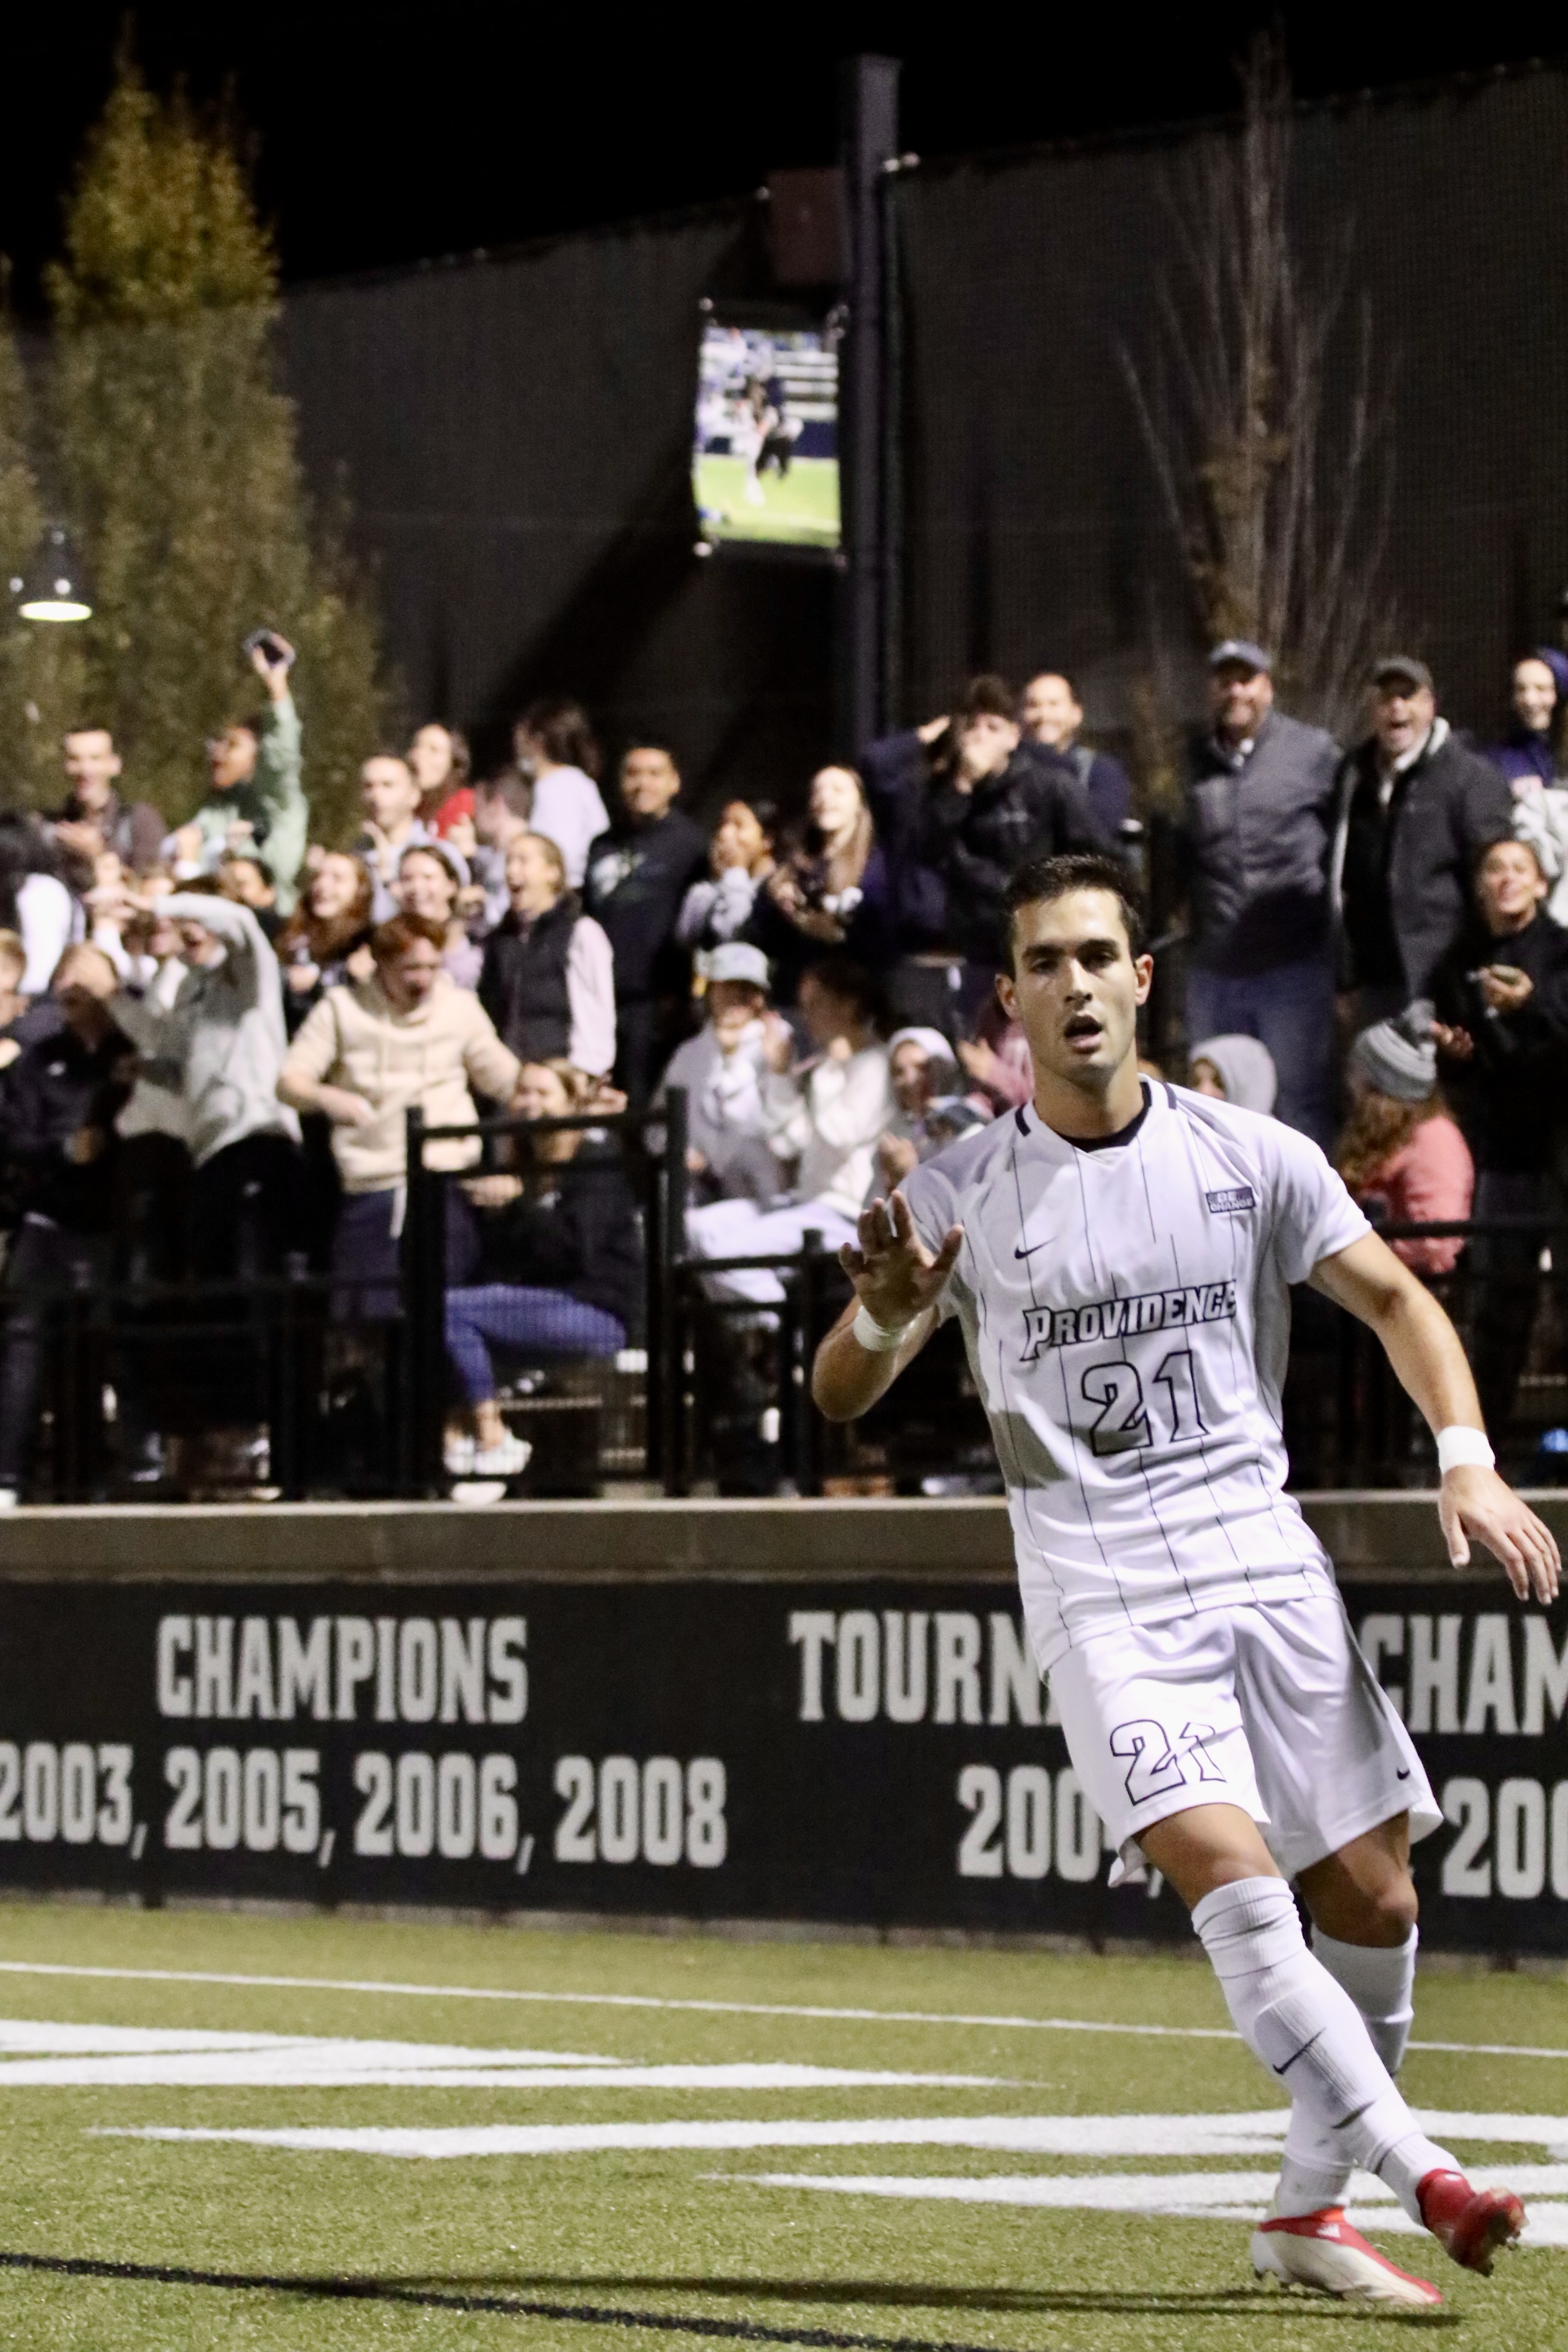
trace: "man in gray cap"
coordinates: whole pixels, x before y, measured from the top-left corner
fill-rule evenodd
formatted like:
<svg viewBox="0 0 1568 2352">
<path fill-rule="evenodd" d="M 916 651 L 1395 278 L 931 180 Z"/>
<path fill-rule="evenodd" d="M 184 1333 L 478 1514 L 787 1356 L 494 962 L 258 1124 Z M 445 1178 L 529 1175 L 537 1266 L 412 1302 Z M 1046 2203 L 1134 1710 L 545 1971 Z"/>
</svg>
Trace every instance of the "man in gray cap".
<svg viewBox="0 0 1568 2352">
<path fill-rule="evenodd" d="M 1434 971 L 1465 922 L 1470 866 L 1480 847 L 1513 834 L 1510 785 L 1492 763 L 1461 744 L 1437 710 L 1431 671 L 1415 657 L 1395 655 L 1378 662 L 1372 677 L 1372 733 L 1346 755 L 1338 778 L 1330 888 L 1337 929 L 1341 983 L 1355 992 L 1355 1025 L 1363 1026 L 1430 994 Z"/>
<path fill-rule="evenodd" d="M 1211 728 L 1193 747 L 1188 782 L 1185 841 L 1192 938 L 1186 995 L 1186 1028 L 1190 1039 L 1240 1032 L 1267 1045 L 1279 1075 L 1278 1117 L 1327 1145 L 1331 1133 L 1331 1058 L 1332 1001 L 1324 871 L 1338 747 L 1327 732 L 1290 719 L 1275 708 L 1270 656 L 1259 644 L 1233 637 L 1215 646 L 1209 656 Z"/>
</svg>

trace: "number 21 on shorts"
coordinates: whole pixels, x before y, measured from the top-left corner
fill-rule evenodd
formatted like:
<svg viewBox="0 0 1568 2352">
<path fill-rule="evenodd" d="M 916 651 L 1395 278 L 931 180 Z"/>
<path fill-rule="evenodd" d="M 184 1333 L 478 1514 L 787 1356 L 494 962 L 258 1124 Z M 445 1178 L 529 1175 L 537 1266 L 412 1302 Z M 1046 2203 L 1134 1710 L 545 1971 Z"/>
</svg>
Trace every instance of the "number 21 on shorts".
<svg viewBox="0 0 1568 2352">
<path fill-rule="evenodd" d="M 1110 1735 L 1110 1750 L 1115 1757 L 1131 1759 L 1124 1779 L 1129 1801 L 1134 1806 L 1192 1781 L 1222 1783 L 1224 1777 L 1204 1743 L 1215 1737 L 1211 1724 L 1188 1722 L 1173 1740 L 1160 1723 L 1151 1719 L 1136 1719 L 1117 1726 Z"/>
</svg>

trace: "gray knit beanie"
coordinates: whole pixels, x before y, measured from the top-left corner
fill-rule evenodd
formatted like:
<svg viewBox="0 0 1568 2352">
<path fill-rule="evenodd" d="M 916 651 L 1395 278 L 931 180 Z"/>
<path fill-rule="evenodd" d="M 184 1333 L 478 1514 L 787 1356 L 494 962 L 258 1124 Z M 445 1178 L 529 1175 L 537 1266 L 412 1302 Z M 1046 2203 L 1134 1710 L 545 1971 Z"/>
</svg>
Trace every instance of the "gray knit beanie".
<svg viewBox="0 0 1568 2352">
<path fill-rule="evenodd" d="M 1387 1019 L 1361 1032 L 1351 1049 L 1350 1067 L 1369 1087 L 1396 1101 L 1417 1104 L 1429 1098 L 1436 1086 L 1436 1053 L 1431 1035 L 1414 1035 L 1408 1014 L 1396 1021 Z"/>
</svg>

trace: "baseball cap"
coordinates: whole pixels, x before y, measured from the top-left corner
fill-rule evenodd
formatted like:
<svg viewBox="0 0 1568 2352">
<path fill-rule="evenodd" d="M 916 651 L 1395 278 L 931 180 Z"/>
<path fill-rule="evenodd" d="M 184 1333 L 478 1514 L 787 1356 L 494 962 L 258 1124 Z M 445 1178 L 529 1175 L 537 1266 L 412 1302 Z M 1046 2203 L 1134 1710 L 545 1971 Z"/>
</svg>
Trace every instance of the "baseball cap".
<svg viewBox="0 0 1568 2352">
<path fill-rule="evenodd" d="M 1237 638 L 1228 638 L 1215 646 L 1208 656 L 1208 667 L 1212 672 L 1226 663 L 1243 665 L 1251 672 L 1271 673 L 1271 660 L 1267 652 L 1254 641 Z"/>
<path fill-rule="evenodd" d="M 1380 660 L 1373 670 L 1373 684 L 1379 687 L 1398 681 L 1412 689 L 1424 688 L 1431 691 L 1433 686 L 1432 673 L 1426 665 L 1415 657 L 1401 655 L 1392 655 Z"/>
<path fill-rule="evenodd" d="M 763 950 L 752 944 L 729 940 L 697 957 L 698 969 L 708 982 L 742 982 L 767 990 L 770 984 L 768 961 Z"/>
</svg>

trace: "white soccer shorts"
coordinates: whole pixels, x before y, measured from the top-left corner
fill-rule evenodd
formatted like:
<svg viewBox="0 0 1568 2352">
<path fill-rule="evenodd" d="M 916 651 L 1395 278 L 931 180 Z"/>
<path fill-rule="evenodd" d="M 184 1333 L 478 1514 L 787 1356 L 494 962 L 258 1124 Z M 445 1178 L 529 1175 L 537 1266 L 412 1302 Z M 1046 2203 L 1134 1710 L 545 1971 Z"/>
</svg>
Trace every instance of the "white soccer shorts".
<svg viewBox="0 0 1568 2352">
<path fill-rule="evenodd" d="M 1158 1625 L 1118 1629 L 1074 1646 L 1055 1662 L 1048 1675 L 1074 1769 L 1117 1854 L 1111 1885 L 1144 1877 L 1139 1832 L 1176 1812 L 1205 1802 L 1237 1805 L 1258 1822 L 1280 1869 L 1288 1878 L 1401 1811 L 1409 1811 L 1413 1840 L 1440 1826 L 1442 1816 L 1409 1735 L 1359 1651 L 1338 1593 L 1214 1608 Z"/>
</svg>

